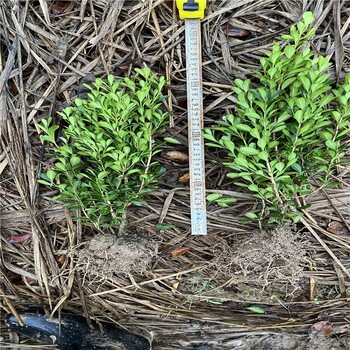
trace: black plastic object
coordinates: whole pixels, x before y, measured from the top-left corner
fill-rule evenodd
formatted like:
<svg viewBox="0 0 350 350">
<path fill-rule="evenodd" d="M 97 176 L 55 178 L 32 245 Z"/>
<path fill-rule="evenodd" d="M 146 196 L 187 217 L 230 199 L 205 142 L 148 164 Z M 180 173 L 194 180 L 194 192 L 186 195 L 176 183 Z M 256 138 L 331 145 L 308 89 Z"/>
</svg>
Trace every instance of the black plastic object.
<svg viewBox="0 0 350 350">
<path fill-rule="evenodd" d="M 57 318 L 50 318 L 42 314 L 33 312 L 21 312 L 20 315 L 24 323 L 24 327 L 20 326 L 16 318 L 12 315 L 7 315 L 6 322 L 11 329 L 22 334 L 46 343 L 54 343 L 58 345 L 61 350 L 150 350 L 150 342 L 144 337 L 119 329 L 112 325 L 103 325 L 103 334 L 100 330 L 100 328 L 95 322 L 93 331 L 87 323 L 84 317 L 67 314 L 62 314 L 60 320 Z"/>
<path fill-rule="evenodd" d="M 193 0 L 188 0 L 185 4 L 184 2 L 183 9 L 185 11 L 198 11 L 199 9 L 199 4 Z"/>
</svg>

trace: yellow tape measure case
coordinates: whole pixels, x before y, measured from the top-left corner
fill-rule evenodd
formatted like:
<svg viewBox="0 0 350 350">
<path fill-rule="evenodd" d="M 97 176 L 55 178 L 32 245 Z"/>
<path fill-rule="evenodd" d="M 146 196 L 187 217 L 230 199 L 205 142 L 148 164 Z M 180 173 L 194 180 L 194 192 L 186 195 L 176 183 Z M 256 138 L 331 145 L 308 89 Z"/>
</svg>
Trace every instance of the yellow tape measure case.
<svg viewBox="0 0 350 350">
<path fill-rule="evenodd" d="M 180 19 L 196 19 L 196 18 L 200 19 L 204 18 L 204 11 L 206 7 L 206 0 L 176 0 L 176 4 L 179 12 Z"/>
</svg>

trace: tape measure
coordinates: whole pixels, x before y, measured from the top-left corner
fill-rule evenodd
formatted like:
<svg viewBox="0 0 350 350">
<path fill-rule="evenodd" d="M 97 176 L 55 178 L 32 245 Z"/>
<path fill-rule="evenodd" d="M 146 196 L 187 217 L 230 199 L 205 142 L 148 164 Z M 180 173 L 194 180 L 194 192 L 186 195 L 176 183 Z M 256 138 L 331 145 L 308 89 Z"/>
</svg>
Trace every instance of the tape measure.
<svg viewBox="0 0 350 350">
<path fill-rule="evenodd" d="M 204 11 L 206 7 L 206 0 L 176 0 L 176 4 L 179 12 L 180 19 L 200 19 L 204 18 Z"/>
<path fill-rule="evenodd" d="M 206 206 L 205 183 L 204 141 L 202 136 L 203 120 L 203 104 L 202 75 L 201 32 L 200 19 L 204 17 L 204 10 L 206 6 L 206 0 L 201 1 L 180 0 L 176 1 L 181 19 L 185 19 L 186 60 L 188 122 L 188 132 L 190 176 L 191 225 L 191 231 L 192 235 L 207 235 L 207 229 Z"/>
</svg>

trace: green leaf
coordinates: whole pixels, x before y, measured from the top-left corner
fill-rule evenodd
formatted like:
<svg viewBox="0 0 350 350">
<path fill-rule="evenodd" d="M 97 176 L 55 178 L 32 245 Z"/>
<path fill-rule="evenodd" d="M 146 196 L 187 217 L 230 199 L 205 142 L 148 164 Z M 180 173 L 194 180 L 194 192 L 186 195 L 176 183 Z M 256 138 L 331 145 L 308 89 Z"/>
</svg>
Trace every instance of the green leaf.
<svg viewBox="0 0 350 350">
<path fill-rule="evenodd" d="M 249 125 L 241 124 L 240 123 L 236 125 L 237 130 L 243 131 L 246 132 L 250 132 L 251 128 L 252 127 L 247 126 Z"/>
<path fill-rule="evenodd" d="M 135 68 L 135 71 L 145 78 L 148 78 L 151 74 L 151 69 L 148 67 L 144 67 L 143 69 Z"/>
<path fill-rule="evenodd" d="M 250 133 L 250 135 L 257 139 L 260 139 L 260 134 L 258 129 L 257 128 L 253 128 L 249 131 Z"/>
<path fill-rule="evenodd" d="M 331 132 L 327 131 L 326 132 L 322 132 L 320 133 L 320 137 L 324 140 L 332 140 L 333 138 L 333 134 Z"/>
<path fill-rule="evenodd" d="M 256 219 L 258 219 L 258 215 L 254 214 L 256 213 L 249 212 L 244 214 L 247 218 L 255 220 Z"/>
<path fill-rule="evenodd" d="M 294 82 L 295 82 L 296 78 L 297 77 L 292 77 L 287 79 L 282 83 L 281 88 L 283 90 L 284 90 L 288 87 Z"/>
<path fill-rule="evenodd" d="M 301 109 L 302 110 L 304 110 L 306 108 L 307 104 L 307 102 L 305 98 L 301 97 L 300 98 L 296 98 L 295 101 L 295 105 Z M 302 112 L 301 110 L 300 112 Z"/>
<path fill-rule="evenodd" d="M 287 183 L 293 182 L 292 181 L 289 175 L 281 175 L 283 176 L 279 176 L 275 178 L 276 183 L 280 182 Z"/>
<path fill-rule="evenodd" d="M 204 129 L 203 137 L 208 140 L 212 141 L 216 141 L 216 139 L 214 135 L 212 130 L 208 129 Z"/>
<path fill-rule="evenodd" d="M 132 200 L 132 204 L 139 207 L 141 207 L 145 204 L 143 202 L 134 200 L 133 202 Z"/>
<path fill-rule="evenodd" d="M 97 174 L 97 179 L 102 180 L 108 176 L 109 174 L 109 172 L 107 171 L 102 171 Z"/>
<path fill-rule="evenodd" d="M 230 172 L 232 173 L 228 173 L 225 175 L 229 178 L 235 179 L 236 178 L 247 176 L 249 176 L 253 174 L 252 172 L 244 172 L 234 173 Z"/>
<path fill-rule="evenodd" d="M 56 176 L 56 172 L 52 170 L 48 170 L 46 173 L 47 178 L 52 182 L 55 178 Z"/>
<path fill-rule="evenodd" d="M 77 166 L 80 162 L 80 158 L 78 156 L 74 155 L 70 158 L 70 163 L 72 166 L 73 167 Z M 57 168 L 57 163 L 56 166 Z"/>
<path fill-rule="evenodd" d="M 299 173 L 303 172 L 302 171 L 302 167 L 297 163 L 295 163 L 291 165 L 292 168 Z"/>
<path fill-rule="evenodd" d="M 49 186 L 53 185 L 51 184 L 53 183 L 40 179 L 38 179 L 37 182 L 44 185 Z"/>
<path fill-rule="evenodd" d="M 249 168 L 249 165 L 246 159 L 242 157 L 238 156 L 239 157 L 235 158 L 235 163 L 240 166 L 242 167 Z"/>
<path fill-rule="evenodd" d="M 265 314 L 265 309 L 261 307 L 255 306 L 251 306 L 246 308 L 247 310 L 257 314 Z"/>
<path fill-rule="evenodd" d="M 170 144 L 180 144 L 182 143 L 178 140 L 174 138 L 170 137 L 166 137 L 165 136 L 164 141 Z"/>
<path fill-rule="evenodd" d="M 326 96 L 322 96 L 321 100 L 319 102 L 319 107 L 323 107 L 333 101 L 334 97 L 329 95 L 324 95 Z"/>
<path fill-rule="evenodd" d="M 168 230 L 174 228 L 174 225 L 167 223 L 160 223 L 156 224 L 156 229 L 159 230 Z"/>
<path fill-rule="evenodd" d="M 323 188 L 333 188 L 338 186 L 342 184 L 341 182 L 337 181 L 333 182 L 332 182 L 328 184 L 327 183 L 324 187 L 323 185 Z"/>
<path fill-rule="evenodd" d="M 269 155 L 270 154 L 266 151 L 262 151 L 258 153 L 258 156 L 261 160 L 268 161 Z"/>
<path fill-rule="evenodd" d="M 284 53 L 286 56 L 286 57 L 290 59 L 294 54 L 295 52 L 295 47 L 292 45 L 287 45 L 284 49 Z"/>
<path fill-rule="evenodd" d="M 287 159 L 289 160 L 287 161 L 295 161 L 297 158 L 297 156 L 295 152 L 290 152 L 288 155 Z"/>
<path fill-rule="evenodd" d="M 235 147 L 234 143 L 229 139 L 227 138 L 224 139 L 224 137 L 222 140 L 226 149 L 232 153 L 234 153 Z"/>
<path fill-rule="evenodd" d="M 217 203 L 218 205 L 227 207 L 230 204 L 238 202 L 236 198 L 232 198 L 224 197 L 226 198 L 222 198 L 218 200 L 217 199 Z"/>
<path fill-rule="evenodd" d="M 334 141 L 331 140 L 327 140 L 325 143 L 325 144 L 329 149 L 333 150 L 337 150 L 338 148 L 338 143 Z"/>
<path fill-rule="evenodd" d="M 301 110 L 297 110 L 294 115 L 294 119 L 299 123 L 297 124 L 301 124 L 302 123 L 303 115 L 303 111 Z"/>
<path fill-rule="evenodd" d="M 340 112 L 338 111 L 332 111 L 332 117 L 336 120 L 334 121 L 338 122 L 340 121 L 342 116 Z"/>
<path fill-rule="evenodd" d="M 267 140 L 264 138 L 260 138 L 257 143 L 258 147 L 260 147 L 261 150 L 265 150 L 266 144 L 267 144 Z"/>
<path fill-rule="evenodd" d="M 40 138 L 41 141 L 46 141 L 51 143 L 55 143 L 55 141 L 51 136 L 47 135 L 41 135 Z"/>
<path fill-rule="evenodd" d="M 304 22 L 307 27 L 313 22 L 314 18 L 314 16 L 312 12 L 308 11 L 309 12 L 304 12 L 303 14 L 303 18 Z"/>
<path fill-rule="evenodd" d="M 285 34 L 281 36 L 283 40 L 291 40 L 294 38 L 290 35 Z"/>
<path fill-rule="evenodd" d="M 222 194 L 214 193 L 212 194 L 210 194 L 206 196 L 206 198 L 208 202 L 213 202 L 219 199 L 223 196 Z"/>
<path fill-rule="evenodd" d="M 255 184 L 250 184 L 248 187 L 249 190 L 253 192 L 259 192 L 259 187 Z"/>
<path fill-rule="evenodd" d="M 305 76 L 301 75 L 300 78 L 301 81 L 305 89 L 305 90 L 309 90 L 311 86 L 311 83 L 309 79 Z M 299 107 L 303 109 L 306 107 Z"/>
<path fill-rule="evenodd" d="M 65 162 L 61 162 L 59 161 L 55 163 L 55 168 L 58 170 L 65 172 L 67 171 L 67 167 Z"/>
<path fill-rule="evenodd" d="M 285 166 L 284 162 L 277 162 L 279 163 L 275 164 L 274 168 L 278 170 L 280 172 L 282 172 L 283 171 Z"/>
<path fill-rule="evenodd" d="M 252 147 L 240 147 L 239 150 L 242 154 L 250 156 L 248 155 L 255 155 L 259 154 L 259 151 L 256 149 Z"/>
<path fill-rule="evenodd" d="M 223 146 L 216 143 L 209 142 L 204 144 L 207 145 L 205 146 L 216 148 L 223 148 Z"/>
<path fill-rule="evenodd" d="M 114 76 L 112 75 L 108 75 L 107 79 L 110 85 L 112 85 L 114 81 Z"/>
</svg>

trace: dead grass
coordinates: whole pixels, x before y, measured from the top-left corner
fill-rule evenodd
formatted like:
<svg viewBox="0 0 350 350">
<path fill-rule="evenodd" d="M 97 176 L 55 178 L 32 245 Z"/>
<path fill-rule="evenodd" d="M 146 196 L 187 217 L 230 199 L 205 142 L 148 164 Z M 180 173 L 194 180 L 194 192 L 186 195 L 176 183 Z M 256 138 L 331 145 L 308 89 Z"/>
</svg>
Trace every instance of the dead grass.
<svg viewBox="0 0 350 350">
<path fill-rule="evenodd" d="M 179 176 L 188 171 L 187 165 L 176 165 L 161 159 L 167 171 L 164 181 L 150 197 L 148 206 L 130 213 L 130 227 L 161 242 L 157 258 L 144 275 L 115 276 L 102 285 L 85 283 L 75 268 L 76 252 L 81 245 L 90 240 L 94 233 L 92 229 L 73 222 L 74 215 L 49 199 L 54 195 L 50 189 L 38 185 L 37 180 L 49 164 L 44 157 L 46 145 L 41 144 L 34 122 L 50 116 L 59 123 L 56 112 L 76 98 L 80 81 L 91 72 L 97 77 L 112 73 L 119 77 L 129 75 L 135 66 L 148 65 L 168 79 L 166 107 L 174 111 L 169 130 L 163 136 L 174 136 L 182 143 L 176 150 L 187 152 L 187 141 L 184 25 L 177 17 L 173 2 L 160 0 L 138 1 L 85 0 L 68 2 L 68 6 L 60 9 L 57 1 L 0 1 L 0 188 L 1 222 L 0 261 L 2 309 L 14 313 L 31 305 L 41 305 L 49 313 L 59 309 L 129 326 L 136 323 L 177 345 L 176 336 L 195 344 L 199 332 L 218 342 L 254 329 L 306 329 L 321 311 L 331 313 L 333 322 L 348 323 L 349 253 L 350 243 L 349 232 L 340 234 L 327 231 L 328 223 L 336 221 L 349 228 L 349 168 L 342 168 L 334 177 L 343 184 L 338 189 L 322 191 L 315 184 L 315 192 L 304 201 L 312 205 L 304 219 L 303 231 L 314 257 L 303 273 L 308 281 L 303 300 L 269 304 L 271 313 L 257 317 L 244 309 L 246 301 L 233 293 L 217 304 L 204 303 L 198 298 L 189 305 L 186 293 L 174 290 L 174 283 L 182 278 L 205 274 L 205 270 L 215 258 L 213 247 L 223 240 L 243 241 L 257 227 L 241 223 L 244 212 L 253 210 L 256 204 L 251 196 L 234 187 L 226 180 L 219 154 L 207 152 L 207 191 L 221 191 L 238 199 L 237 204 L 229 209 L 219 208 L 211 204 L 208 208 L 209 237 L 190 237 L 189 232 L 189 189 L 178 181 Z M 259 58 L 306 10 L 312 10 L 316 17 L 317 35 L 313 43 L 316 50 L 330 57 L 335 64 L 332 76 L 340 80 L 350 68 L 349 7 L 346 1 L 312 0 L 254 0 L 234 1 L 209 1 L 207 15 L 203 22 L 203 72 L 205 124 L 210 125 L 235 107 L 235 98 L 229 88 L 234 77 L 253 77 Z M 20 244 L 9 243 L 8 238 L 28 232 L 32 238 Z M 154 228 L 157 222 L 170 222 L 175 229 L 160 232 Z M 188 252 L 176 258 L 171 257 L 171 251 L 182 246 L 190 247 Z M 330 291 L 326 294 L 315 303 L 319 289 Z M 228 278 L 216 286 L 223 289 L 231 282 Z M 188 319 L 208 324 L 187 323 Z M 170 328 L 173 334 L 167 338 Z"/>
</svg>

